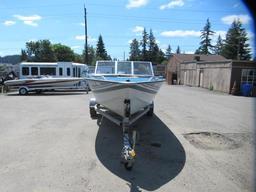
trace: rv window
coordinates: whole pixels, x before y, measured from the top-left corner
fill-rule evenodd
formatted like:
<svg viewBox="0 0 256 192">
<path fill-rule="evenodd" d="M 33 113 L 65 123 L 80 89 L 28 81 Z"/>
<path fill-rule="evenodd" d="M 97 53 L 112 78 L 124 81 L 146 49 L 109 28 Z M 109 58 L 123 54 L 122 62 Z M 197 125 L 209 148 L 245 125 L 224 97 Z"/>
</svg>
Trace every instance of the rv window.
<svg viewBox="0 0 256 192">
<path fill-rule="evenodd" d="M 38 68 L 36 67 L 31 67 L 31 74 L 34 75 L 38 75 Z"/>
<path fill-rule="evenodd" d="M 70 76 L 70 68 L 67 68 L 67 76 Z"/>
<path fill-rule="evenodd" d="M 82 69 L 78 68 L 78 77 L 81 77 L 81 70 Z"/>
<path fill-rule="evenodd" d="M 22 67 L 22 75 L 26 76 L 29 75 L 29 68 L 27 67 Z"/>
<path fill-rule="evenodd" d="M 59 68 L 59 76 L 62 76 L 63 74 L 63 68 Z"/>
<path fill-rule="evenodd" d="M 56 68 L 50 67 L 41 67 L 40 70 L 40 74 L 43 75 L 56 75 Z"/>
<path fill-rule="evenodd" d="M 75 77 L 75 68 L 73 68 L 73 77 Z"/>
</svg>

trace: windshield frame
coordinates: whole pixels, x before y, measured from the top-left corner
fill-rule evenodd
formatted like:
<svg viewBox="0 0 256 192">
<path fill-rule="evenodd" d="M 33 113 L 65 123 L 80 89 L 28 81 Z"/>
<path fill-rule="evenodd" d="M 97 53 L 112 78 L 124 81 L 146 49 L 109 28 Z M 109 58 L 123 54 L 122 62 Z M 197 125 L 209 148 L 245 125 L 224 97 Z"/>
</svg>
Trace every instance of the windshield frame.
<svg viewBox="0 0 256 192">
<path fill-rule="evenodd" d="M 95 74 L 93 75 L 97 75 L 102 76 L 102 75 L 107 76 L 154 76 L 154 73 L 152 63 L 148 61 L 97 61 L 95 69 Z M 113 65 L 112 72 L 110 73 L 104 73 L 106 72 L 101 73 L 100 67 L 101 67 L 105 67 L 100 65 L 104 63 L 107 64 L 113 63 L 111 64 Z M 138 64 L 147 65 L 146 68 L 145 72 L 148 72 L 146 73 L 137 73 L 133 70 L 136 70 L 135 64 L 136 65 Z M 119 64 L 122 64 L 123 66 L 123 63 L 130 63 L 130 69 L 125 67 L 124 68 L 120 68 L 120 71 L 123 70 L 123 73 L 120 73 L 119 70 Z M 130 74 L 125 71 L 126 69 L 130 70 Z M 102 71 L 106 70 L 103 68 L 103 70 Z M 107 68 L 107 65 L 106 66 Z"/>
</svg>

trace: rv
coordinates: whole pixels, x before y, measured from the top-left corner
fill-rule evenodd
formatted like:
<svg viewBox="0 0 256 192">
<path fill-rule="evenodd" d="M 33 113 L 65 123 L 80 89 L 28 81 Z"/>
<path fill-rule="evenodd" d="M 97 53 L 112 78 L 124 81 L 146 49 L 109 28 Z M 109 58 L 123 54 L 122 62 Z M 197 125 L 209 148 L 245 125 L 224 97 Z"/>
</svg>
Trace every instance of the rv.
<svg viewBox="0 0 256 192">
<path fill-rule="evenodd" d="M 84 64 L 79 63 L 67 62 L 21 62 L 19 66 L 20 70 L 19 77 L 20 79 L 24 79 L 39 76 L 49 76 L 58 78 L 67 77 L 86 77 L 88 72 L 88 66 Z"/>
</svg>

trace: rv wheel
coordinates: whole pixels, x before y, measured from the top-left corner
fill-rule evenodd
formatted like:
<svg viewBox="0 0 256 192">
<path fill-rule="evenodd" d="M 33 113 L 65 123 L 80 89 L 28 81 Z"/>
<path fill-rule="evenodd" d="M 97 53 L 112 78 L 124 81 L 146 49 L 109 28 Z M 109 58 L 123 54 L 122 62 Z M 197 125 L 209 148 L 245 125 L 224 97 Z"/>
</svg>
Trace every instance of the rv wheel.
<svg viewBox="0 0 256 192">
<path fill-rule="evenodd" d="M 23 87 L 19 89 L 19 94 L 22 95 L 27 95 L 28 92 L 26 88 Z"/>
</svg>

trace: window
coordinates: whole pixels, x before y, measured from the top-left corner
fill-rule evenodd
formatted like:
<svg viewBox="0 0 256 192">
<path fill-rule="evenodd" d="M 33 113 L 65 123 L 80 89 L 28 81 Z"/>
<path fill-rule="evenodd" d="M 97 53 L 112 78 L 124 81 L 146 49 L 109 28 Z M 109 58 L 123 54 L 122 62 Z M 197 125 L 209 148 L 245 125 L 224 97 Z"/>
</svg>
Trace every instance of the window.
<svg viewBox="0 0 256 192">
<path fill-rule="evenodd" d="M 134 74 L 137 75 L 152 75 L 151 64 L 150 62 L 134 62 Z"/>
<path fill-rule="evenodd" d="M 256 69 L 242 69 L 241 84 L 247 83 L 256 85 Z"/>
<path fill-rule="evenodd" d="M 117 74 L 131 74 L 131 62 L 118 62 L 117 69 Z"/>
<path fill-rule="evenodd" d="M 70 68 L 67 68 L 67 76 L 70 76 Z"/>
<path fill-rule="evenodd" d="M 78 68 L 78 77 L 81 77 L 81 70 L 82 69 Z"/>
<path fill-rule="evenodd" d="M 59 76 L 62 76 L 63 74 L 63 68 L 59 68 Z"/>
<path fill-rule="evenodd" d="M 29 75 L 29 67 L 22 67 L 22 75 L 27 76 Z"/>
<path fill-rule="evenodd" d="M 73 77 L 77 76 L 75 74 L 75 67 L 73 67 Z"/>
<path fill-rule="evenodd" d="M 105 62 L 101 61 L 103 62 L 98 62 L 97 69 L 96 73 L 99 74 L 115 74 L 115 62 Z"/>
<path fill-rule="evenodd" d="M 56 68 L 54 67 L 41 67 L 40 70 L 40 74 L 43 75 L 56 75 Z"/>
<path fill-rule="evenodd" d="M 38 75 L 38 67 L 31 67 L 31 74 L 34 75 Z"/>
</svg>

